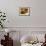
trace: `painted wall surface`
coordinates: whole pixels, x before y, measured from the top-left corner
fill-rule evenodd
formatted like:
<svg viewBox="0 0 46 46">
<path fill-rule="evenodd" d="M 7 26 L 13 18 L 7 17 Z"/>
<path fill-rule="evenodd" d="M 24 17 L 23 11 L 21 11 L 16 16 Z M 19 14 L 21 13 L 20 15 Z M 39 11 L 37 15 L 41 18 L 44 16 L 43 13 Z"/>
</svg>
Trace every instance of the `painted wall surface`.
<svg viewBox="0 0 46 46">
<path fill-rule="evenodd" d="M 8 21 L 7 21 L 5 25 L 7 26 L 5 27 L 46 27 L 46 7 L 45 3 L 46 5 L 46 0 L 26 0 L 28 1 L 24 0 L 0 0 L 0 9 L 5 12 L 6 12 L 7 18 Z M 28 7 L 32 7 L 32 16 L 30 13 L 30 16 L 19 16 L 19 7 L 24 7 L 22 6 Z"/>
</svg>

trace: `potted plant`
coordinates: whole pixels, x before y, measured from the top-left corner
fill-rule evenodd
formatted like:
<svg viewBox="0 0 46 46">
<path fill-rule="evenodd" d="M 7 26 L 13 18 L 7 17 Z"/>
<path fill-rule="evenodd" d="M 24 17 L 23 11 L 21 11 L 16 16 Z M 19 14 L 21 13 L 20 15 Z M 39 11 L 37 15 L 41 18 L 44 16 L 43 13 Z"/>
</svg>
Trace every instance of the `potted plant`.
<svg viewBox="0 0 46 46">
<path fill-rule="evenodd" d="M 4 23 L 6 19 L 6 16 L 4 12 L 0 11 L 0 27 L 3 28 L 4 28 Z"/>
</svg>

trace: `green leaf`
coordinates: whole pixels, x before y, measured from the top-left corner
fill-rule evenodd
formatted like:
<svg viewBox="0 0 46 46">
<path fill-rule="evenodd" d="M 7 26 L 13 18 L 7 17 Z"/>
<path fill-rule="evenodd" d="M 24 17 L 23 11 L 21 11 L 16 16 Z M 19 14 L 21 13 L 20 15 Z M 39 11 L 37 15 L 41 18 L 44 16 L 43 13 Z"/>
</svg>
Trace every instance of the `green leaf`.
<svg viewBox="0 0 46 46">
<path fill-rule="evenodd" d="M 2 17 L 7 17 L 5 16 L 4 16 Z"/>
<path fill-rule="evenodd" d="M 5 13 L 4 14 L 5 16 Z"/>
<path fill-rule="evenodd" d="M 3 28 L 3 25 L 0 26 Z"/>
<path fill-rule="evenodd" d="M 1 20 L 0 22 L 1 24 Z"/>
<path fill-rule="evenodd" d="M 1 19 L 3 21 L 7 19 Z"/>
<path fill-rule="evenodd" d="M 2 13 L 1 11 L 0 13 Z"/>
</svg>

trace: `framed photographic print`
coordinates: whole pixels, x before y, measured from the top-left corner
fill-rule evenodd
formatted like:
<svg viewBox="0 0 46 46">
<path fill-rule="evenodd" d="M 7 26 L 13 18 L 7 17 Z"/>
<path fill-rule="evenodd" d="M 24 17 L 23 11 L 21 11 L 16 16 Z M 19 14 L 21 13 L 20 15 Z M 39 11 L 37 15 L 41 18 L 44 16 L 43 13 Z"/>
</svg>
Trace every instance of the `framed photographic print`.
<svg viewBox="0 0 46 46">
<path fill-rule="evenodd" d="M 22 16 L 30 16 L 30 8 L 28 7 L 20 7 L 19 10 L 19 15 Z"/>
</svg>

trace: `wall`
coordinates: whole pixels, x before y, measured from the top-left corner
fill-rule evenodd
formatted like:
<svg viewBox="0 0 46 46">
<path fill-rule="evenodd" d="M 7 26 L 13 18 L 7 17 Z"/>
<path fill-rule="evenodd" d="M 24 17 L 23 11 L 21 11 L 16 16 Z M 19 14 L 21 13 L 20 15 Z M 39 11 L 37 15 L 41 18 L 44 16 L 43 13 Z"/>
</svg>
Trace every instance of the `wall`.
<svg viewBox="0 0 46 46">
<path fill-rule="evenodd" d="M 0 8 L 1 10 L 6 12 L 7 17 L 8 21 L 6 25 L 8 27 L 46 27 L 46 6 L 45 3 L 46 5 L 46 0 L 42 1 L 44 0 L 26 0 L 28 1 L 24 0 L 0 0 Z M 23 6 L 32 7 L 32 12 L 33 10 L 32 15 L 30 13 L 30 16 L 19 16 L 19 7 L 20 7 Z"/>
</svg>

